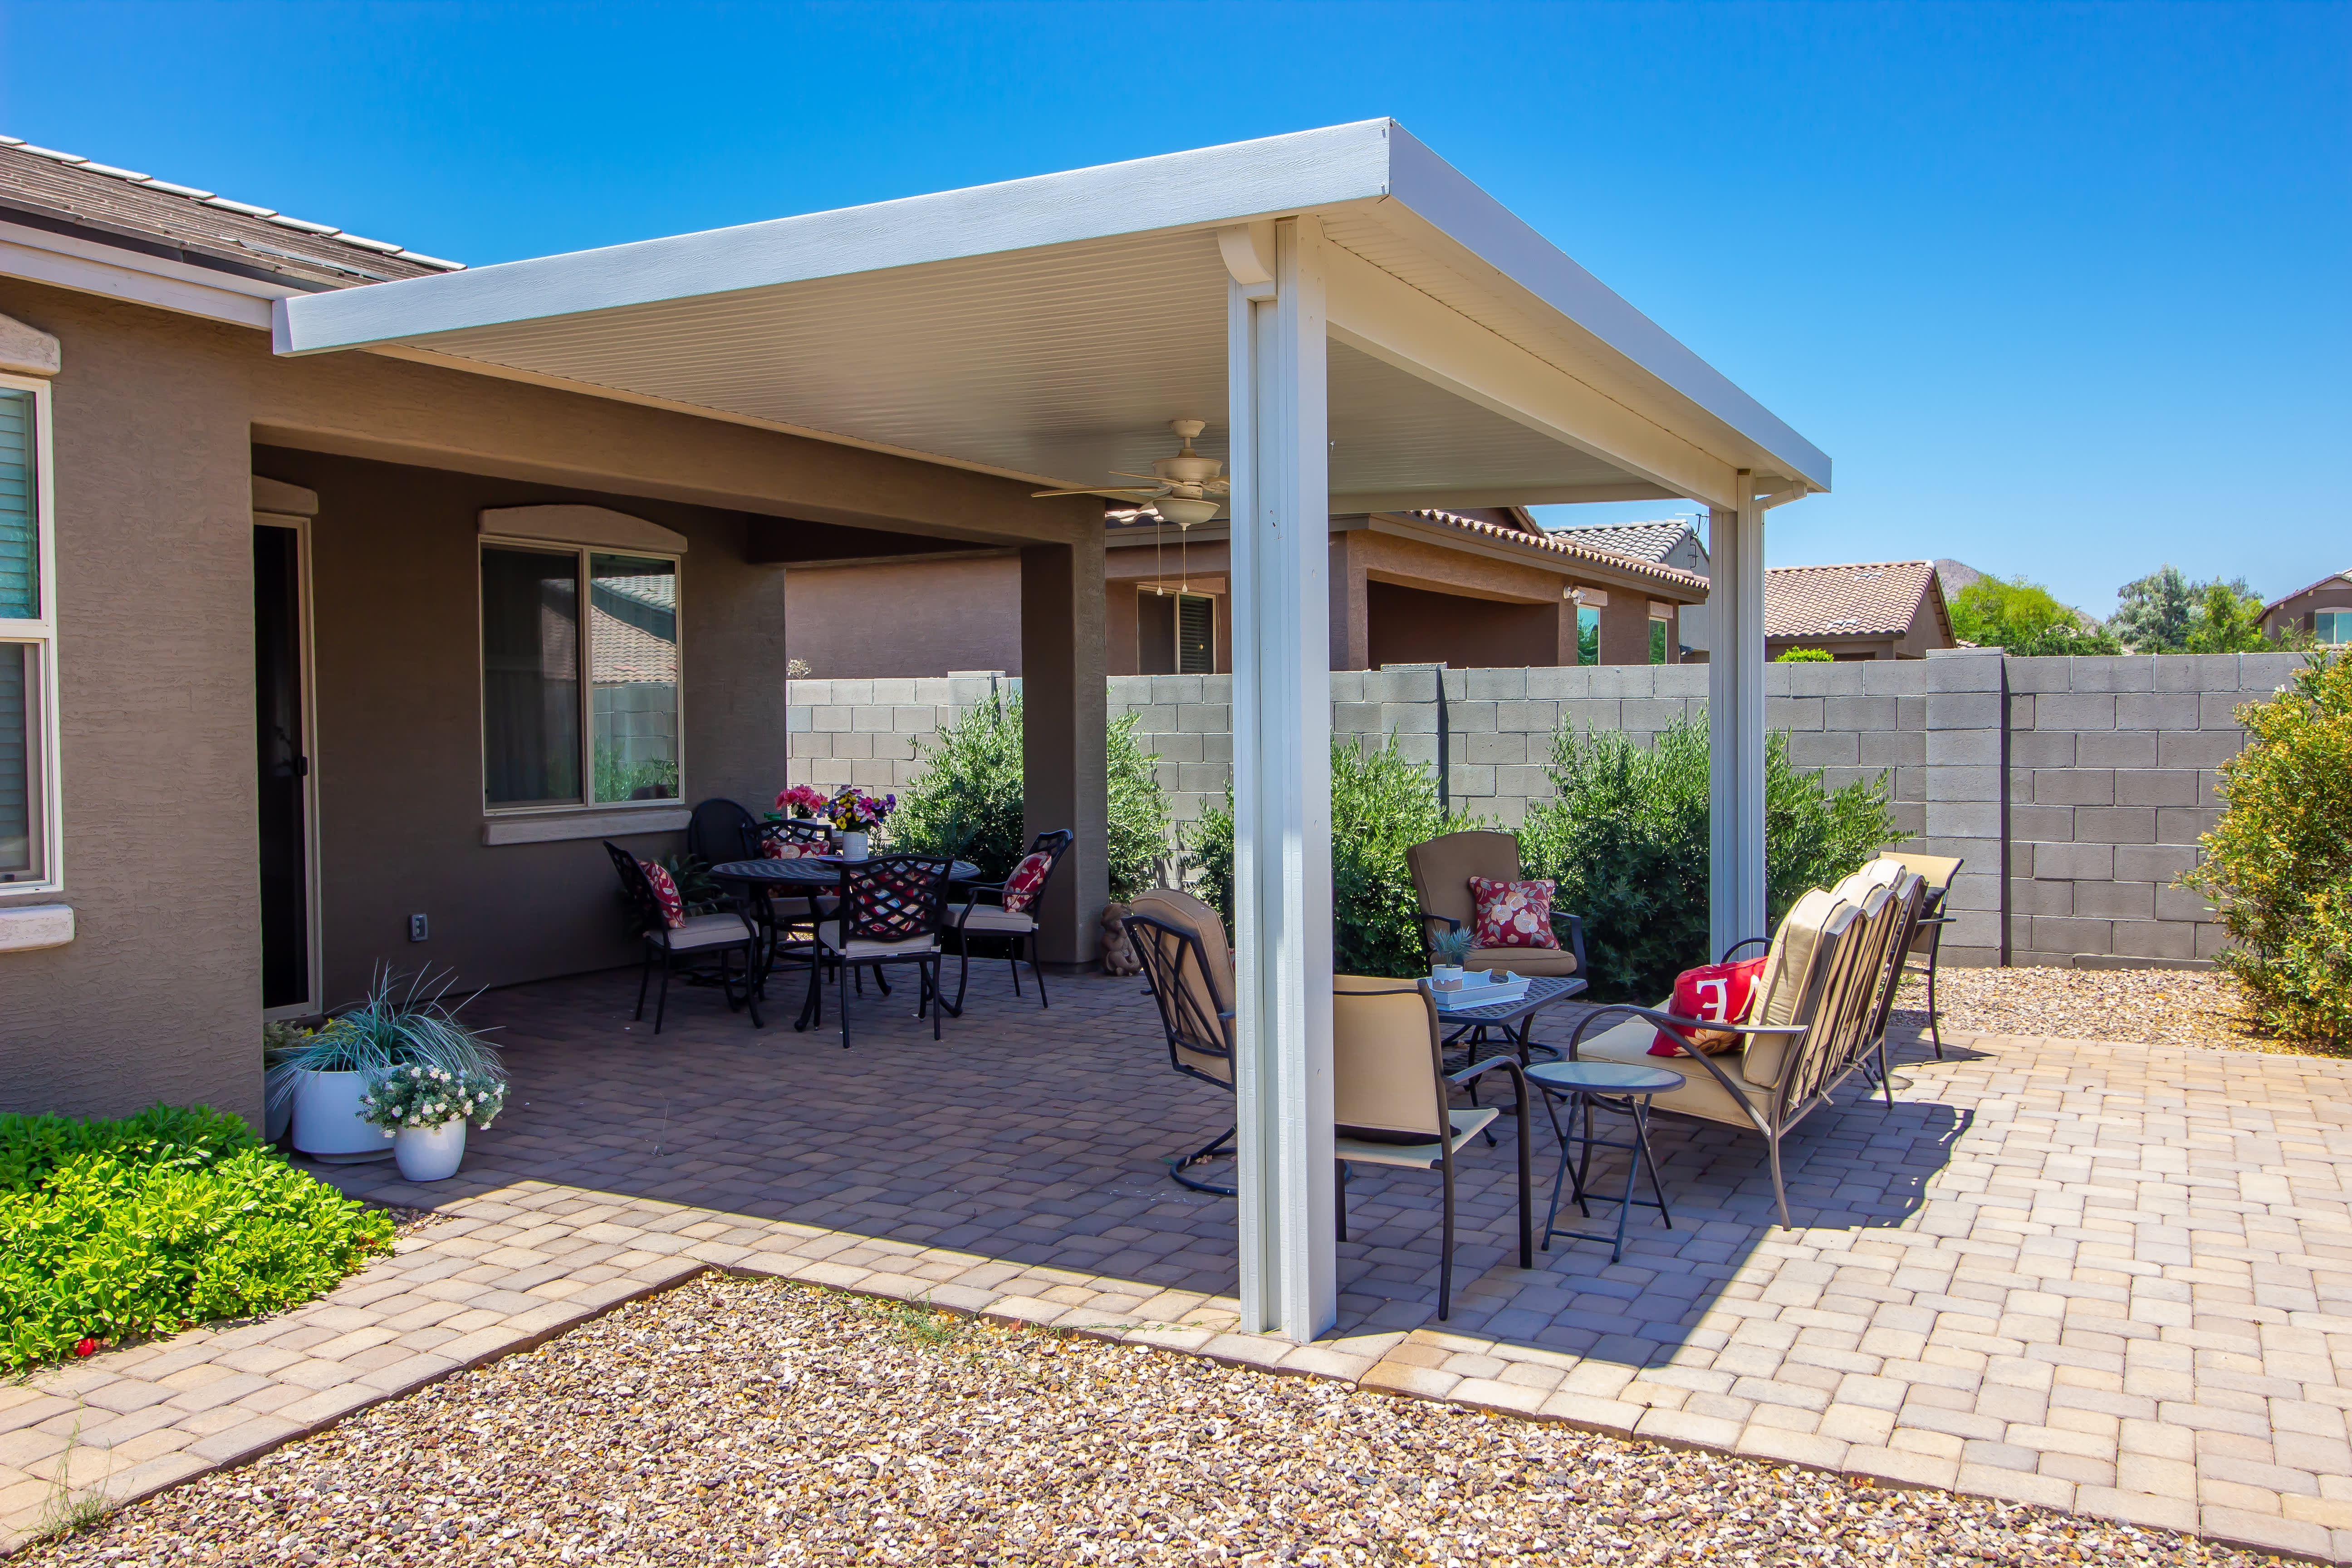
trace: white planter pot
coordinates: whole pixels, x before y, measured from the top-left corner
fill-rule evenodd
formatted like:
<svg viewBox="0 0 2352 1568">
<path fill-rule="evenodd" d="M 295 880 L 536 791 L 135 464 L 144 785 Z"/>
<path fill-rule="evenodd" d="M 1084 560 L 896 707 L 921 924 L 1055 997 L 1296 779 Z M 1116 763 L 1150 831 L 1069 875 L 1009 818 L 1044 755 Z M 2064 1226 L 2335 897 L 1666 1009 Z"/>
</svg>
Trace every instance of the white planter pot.
<svg viewBox="0 0 2352 1568">
<path fill-rule="evenodd" d="M 866 859 L 868 854 L 868 834 L 862 832 L 845 832 L 836 835 L 836 851 L 843 859 L 859 861 Z"/>
<path fill-rule="evenodd" d="M 1464 969 L 1458 965 L 1433 965 L 1430 974 L 1433 989 L 1442 991 L 1458 990 L 1464 984 Z"/>
<path fill-rule="evenodd" d="M 401 1129 L 394 1134 L 394 1148 L 402 1176 L 412 1183 L 428 1183 L 446 1179 L 457 1173 L 464 1157 L 467 1123 L 459 1119 L 431 1129 Z"/>
<path fill-rule="evenodd" d="M 390 1157 L 393 1149 L 383 1131 L 361 1119 L 359 1101 L 366 1090 L 368 1075 L 359 1072 L 298 1072 L 292 1120 L 293 1144 L 298 1151 L 330 1163 L 346 1163 Z"/>
</svg>

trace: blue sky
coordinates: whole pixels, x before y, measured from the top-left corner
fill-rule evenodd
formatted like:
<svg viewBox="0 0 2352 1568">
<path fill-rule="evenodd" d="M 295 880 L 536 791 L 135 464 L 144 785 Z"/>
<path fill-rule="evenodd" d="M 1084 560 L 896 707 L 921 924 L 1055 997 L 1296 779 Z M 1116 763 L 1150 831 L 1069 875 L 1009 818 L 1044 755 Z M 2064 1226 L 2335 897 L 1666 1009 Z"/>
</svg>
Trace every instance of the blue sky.
<svg viewBox="0 0 2352 1568">
<path fill-rule="evenodd" d="M 2352 402 L 2343 367 L 2352 359 L 2352 7 L 2342 5 L 611 5 L 0 2 L 0 131 L 477 264 L 807 211 L 1386 114 L 1392 115 L 1833 457 L 1837 490 L 1773 514 L 1773 563 L 1938 556 L 2033 577 L 2098 614 L 2121 583 L 2168 560 L 2197 576 L 2242 574 L 2271 595 L 2352 564 Z M 1660 505 L 1570 510 L 1595 521 L 1674 510 Z"/>
</svg>

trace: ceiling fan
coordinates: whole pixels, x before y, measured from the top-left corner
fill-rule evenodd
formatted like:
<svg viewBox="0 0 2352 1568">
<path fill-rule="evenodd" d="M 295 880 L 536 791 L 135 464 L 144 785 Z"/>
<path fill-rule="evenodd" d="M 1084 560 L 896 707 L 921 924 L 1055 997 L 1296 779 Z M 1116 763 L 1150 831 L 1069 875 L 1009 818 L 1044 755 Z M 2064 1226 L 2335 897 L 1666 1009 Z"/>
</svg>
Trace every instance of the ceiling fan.
<svg viewBox="0 0 2352 1568">
<path fill-rule="evenodd" d="M 1231 485 L 1223 476 L 1223 462 L 1197 454 L 1191 444 L 1206 427 L 1203 420 L 1176 419 L 1170 426 L 1181 443 L 1178 455 L 1155 460 L 1151 476 L 1113 471 L 1113 476 L 1150 481 L 1142 487 L 1091 487 L 1035 492 L 1033 499 L 1087 494 L 1129 500 L 1155 510 L 1162 520 L 1176 523 L 1181 530 L 1212 520 L 1223 508 Z"/>
</svg>

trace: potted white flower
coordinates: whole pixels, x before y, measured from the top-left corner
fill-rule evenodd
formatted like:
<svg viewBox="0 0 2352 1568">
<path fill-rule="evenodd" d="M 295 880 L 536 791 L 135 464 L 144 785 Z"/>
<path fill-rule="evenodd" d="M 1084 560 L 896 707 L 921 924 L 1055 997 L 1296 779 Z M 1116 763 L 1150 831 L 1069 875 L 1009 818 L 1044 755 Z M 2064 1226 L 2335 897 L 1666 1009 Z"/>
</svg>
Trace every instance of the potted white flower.
<svg viewBox="0 0 2352 1568">
<path fill-rule="evenodd" d="M 270 1070 L 269 1093 L 273 1101 L 290 1104 L 292 1142 L 296 1151 L 330 1163 L 384 1158 L 388 1153 L 384 1132 L 368 1119 L 362 1102 L 375 1080 L 398 1068 L 415 1066 L 436 1068 L 455 1077 L 470 1074 L 503 1082 L 504 1073 L 494 1049 L 456 1018 L 456 1008 L 445 1004 L 448 978 L 418 973 L 404 984 L 387 968 L 378 971 L 362 1002 L 341 1011 L 278 1058 Z"/>
<path fill-rule="evenodd" d="M 440 1181 L 456 1173 L 463 1159 L 468 1121 L 486 1131 L 502 1109 L 507 1088 L 503 1079 L 483 1070 L 410 1064 L 375 1077 L 361 1101 L 362 1118 L 394 1142 L 394 1153 L 404 1179 L 419 1183 Z"/>
</svg>

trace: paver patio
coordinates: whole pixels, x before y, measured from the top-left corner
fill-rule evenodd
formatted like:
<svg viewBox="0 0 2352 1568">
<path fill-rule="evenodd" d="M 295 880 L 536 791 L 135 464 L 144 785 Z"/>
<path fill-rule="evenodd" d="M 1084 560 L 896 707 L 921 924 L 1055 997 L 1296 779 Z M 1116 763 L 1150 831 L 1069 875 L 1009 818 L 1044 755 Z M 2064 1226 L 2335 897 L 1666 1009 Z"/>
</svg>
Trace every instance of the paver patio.
<svg viewBox="0 0 2352 1568">
<path fill-rule="evenodd" d="M 184 1335 L 0 1388 L 0 1531 L 28 1530 L 58 1480 L 129 1498 L 262 1450 L 380 1398 L 536 1340 L 709 1266 L 770 1273 L 1086 1330 L 1631 1434 L 2094 1512 L 2325 1558 L 2352 1558 L 2352 1064 L 2300 1058 L 1981 1036 L 1937 1061 L 1908 1044 L 1895 1106 L 1850 1093 L 1789 1143 L 1793 1232 L 1775 1231 L 1759 1142 L 1662 1118 L 1657 1137 L 1675 1226 L 1639 1215 L 1623 1265 L 1595 1245 L 1562 1244 L 1527 1272 L 1511 1266 L 1511 1147 L 1470 1151 L 1454 1319 L 1437 1325 L 1434 1178 L 1365 1170 L 1353 1180 L 1339 1331 L 1307 1348 L 1234 1332 L 1232 1203 L 1175 1187 L 1159 1160 L 1199 1143 L 1231 1116 L 1215 1092 L 1171 1074 L 1139 982 L 1058 978 L 1045 1014 L 984 967 L 972 1006 L 937 1046 L 898 999 L 866 998 L 851 1053 L 830 1032 L 755 1031 L 705 993 L 686 993 L 659 1038 L 628 1018 L 635 976 L 597 975 L 484 995 L 518 1082 L 509 1112 L 451 1183 L 411 1188 L 386 1163 L 321 1171 L 350 1191 L 446 1215 L 322 1301 L 258 1323 Z M 800 982 L 783 979 L 770 1016 L 789 1018 Z M 1538 1167 L 1548 1178 L 1553 1142 L 1539 1119 Z M 1567 1012 L 1537 1031 L 1565 1038 Z"/>
</svg>

